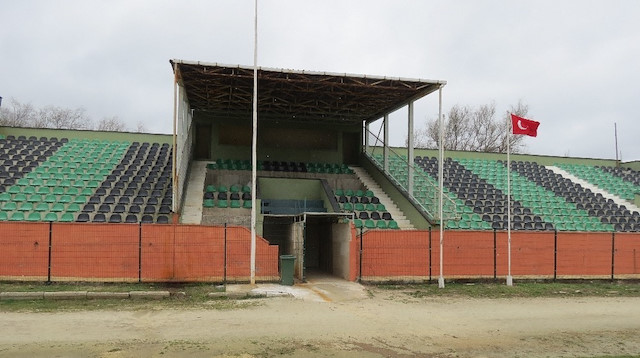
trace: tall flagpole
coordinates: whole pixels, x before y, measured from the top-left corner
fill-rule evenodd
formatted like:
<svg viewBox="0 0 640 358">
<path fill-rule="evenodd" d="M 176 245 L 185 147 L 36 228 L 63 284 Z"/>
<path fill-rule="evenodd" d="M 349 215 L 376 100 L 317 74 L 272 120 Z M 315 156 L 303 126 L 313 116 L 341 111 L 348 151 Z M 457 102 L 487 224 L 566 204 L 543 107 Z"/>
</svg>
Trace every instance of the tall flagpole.
<svg viewBox="0 0 640 358">
<path fill-rule="evenodd" d="M 506 286 L 512 286 L 513 284 L 511 272 L 511 191 L 510 168 L 510 141 L 512 129 L 511 127 L 512 123 L 510 116 L 507 116 L 507 131 L 506 135 L 507 145 L 507 211 L 508 223 L 507 227 L 508 239 L 508 273 L 506 279 Z"/>
<path fill-rule="evenodd" d="M 439 236 L 440 240 L 439 245 L 439 273 L 438 284 L 439 288 L 445 288 L 445 283 L 443 273 L 443 223 L 444 225 L 443 216 L 443 176 L 444 154 L 444 127 L 442 115 L 442 85 L 439 89 L 439 159 L 438 170 L 439 192 L 439 215 L 440 219 L 439 228 Z"/>
<path fill-rule="evenodd" d="M 254 69 L 253 74 L 254 78 L 253 85 L 253 119 L 252 142 L 252 169 L 251 192 L 252 201 L 251 220 L 251 237 L 250 268 L 250 284 L 255 285 L 256 261 L 256 196 L 257 190 L 256 186 L 257 170 L 257 110 L 258 106 L 257 73 L 257 39 L 258 31 L 257 22 L 258 0 L 255 0 L 254 9 L 255 7 L 254 26 Z"/>
</svg>

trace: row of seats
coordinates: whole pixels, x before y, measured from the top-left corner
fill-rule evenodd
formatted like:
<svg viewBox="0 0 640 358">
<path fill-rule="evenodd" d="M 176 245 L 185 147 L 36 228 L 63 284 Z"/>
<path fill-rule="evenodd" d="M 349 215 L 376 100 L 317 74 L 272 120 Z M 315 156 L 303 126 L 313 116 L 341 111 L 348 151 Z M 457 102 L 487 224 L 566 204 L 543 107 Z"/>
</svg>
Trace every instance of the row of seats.
<svg viewBox="0 0 640 358">
<path fill-rule="evenodd" d="M 228 187 L 225 185 L 217 185 L 209 184 L 205 186 L 205 190 L 203 196 L 203 207 L 208 208 L 241 208 L 250 209 L 252 206 L 251 188 L 247 185 L 241 186 L 243 185 L 234 184 Z"/>
<path fill-rule="evenodd" d="M 353 174 L 353 171 L 346 164 L 326 163 L 311 163 L 284 161 L 257 161 L 257 170 L 271 171 L 290 172 L 315 173 L 342 174 Z M 249 160 L 218 159 L 214 162 L 207 165 L 207 169 L 236 170 L 251 170 L 251 164 Z"/>
<path fill-rule="evenodd" d="M 0 146 L 6 146 L 8 156 L 28 156 L 41 149 L 49 148 L 45 160 L 23 168 L 12 169 L 10 178 L 0 181 L 0 201 L 4 215 L 9 220 L 20 220 L 21 216 L 26 220 L 37 221 L 38 217 L 45 221 L 91 221 L 106 222 L 117 222 L 118 215 L 123 216 L 122 222 L 136 218 L 139 222 L 148 221 L 145 215 L 151 216 L 153 222 L 161 221 L 171 213 L 172 197 L 171 173 L 172 161 L 172 152 L 169 144 L 110 141 L 106 140 L 60 139 L 9 137 L 0 141 Z M 0 158 L 0 169 L 4 162 Z M 91 220 L 86 220 L 86 214 Z"/>
</svg>

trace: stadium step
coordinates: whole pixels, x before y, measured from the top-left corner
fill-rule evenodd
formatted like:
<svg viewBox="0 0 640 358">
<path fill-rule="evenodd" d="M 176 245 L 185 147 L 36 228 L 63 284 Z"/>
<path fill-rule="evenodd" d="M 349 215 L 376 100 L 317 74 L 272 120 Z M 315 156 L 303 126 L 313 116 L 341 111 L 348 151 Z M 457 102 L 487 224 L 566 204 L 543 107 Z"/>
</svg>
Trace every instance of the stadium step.
<svg viewBox="0 0 640 358">
<path fill-rule="evenodd" d="M 187 180 L 187 186 L 182 213 L 180 220 L 181 223 L 188 224 L 195 224 L 199 225 L 202 221 L 203 193 L 207 170 L 207 166 L 208 162 L 202 161 L 192 161 L 189 177 Z"/>
<path fill-rule="evenodd" d="M 374 180 L 363 168 L 351 166 L 350 167 L 358 178 L 368 190 L 371 190 L 374 194 L 386 208 L 394 220 L 398 223 L 398 227 L 402 230 L 415 230 L 415 228 L 402 212 L 391 199 Z"/>
<path fill-rule="evenodd" d="M 596 194 L 600 194 L 606 199 L 611 199 L 616 204 L 625 206 L 629 211 L 634 212 L 640 212 L 640 208 L 632 203 L 618 196 L 614 195 L 609 192 L 599 188 L 596 186 L 586 181 L 579 178 L 560 168 L 555 166 L 546 166 L 546 168 L 574 182 L 581 185 L 581 186 L 590 190 Z"/>
</svg>

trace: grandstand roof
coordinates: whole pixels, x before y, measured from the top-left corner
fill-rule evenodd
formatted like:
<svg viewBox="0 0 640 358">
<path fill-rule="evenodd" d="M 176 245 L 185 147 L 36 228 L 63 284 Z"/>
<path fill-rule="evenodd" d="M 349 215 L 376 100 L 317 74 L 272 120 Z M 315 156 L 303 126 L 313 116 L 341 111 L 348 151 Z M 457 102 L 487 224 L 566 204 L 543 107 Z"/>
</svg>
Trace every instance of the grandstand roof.
<svg viewBox="0 0 640 358">
<path fill-rule="evenodd" d="M 386 77 L 340 73 L 301 71 L 258 67 L 258 111 L 260 120 L 288 120 L 308 122 L 313 121 L 353 124 L 368 120 L 378 119 L 384 115 L 439 89 L 447 81 Z M 227 65 L 215 63 L 193 62 L 174 59 L 170 61 L 179 80 L 185 88 L 191 109 L 229 118 L 252 118 L 253 83 L 253 66 Z"/>
</svg>

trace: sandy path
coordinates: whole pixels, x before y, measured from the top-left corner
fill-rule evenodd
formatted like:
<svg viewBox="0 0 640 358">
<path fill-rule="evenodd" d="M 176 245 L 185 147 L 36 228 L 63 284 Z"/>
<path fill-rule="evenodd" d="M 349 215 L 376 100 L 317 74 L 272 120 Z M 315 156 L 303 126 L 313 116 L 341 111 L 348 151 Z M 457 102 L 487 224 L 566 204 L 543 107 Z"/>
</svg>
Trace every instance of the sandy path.
<svg viewBox="0 0 640 358">
<path fill-rule="evenodd" d="M 640 298 L 580 298 L 494 299 L 438 298 L 416 299 L 397 293 L 375 290 L 372 298 L 334 303 L 304 301 L 292 298 L 262 299 L 255 307 L 233 310 L 98 311 L 47 313 L 0 313 L 0 356 L 64 356 L 123 357 L 133 356 L 258 357 L 284 356 L 303 357 L 411 357 L 483 357 L 594 356 L 616 354 L 640 354 Z"/>
</svg>

